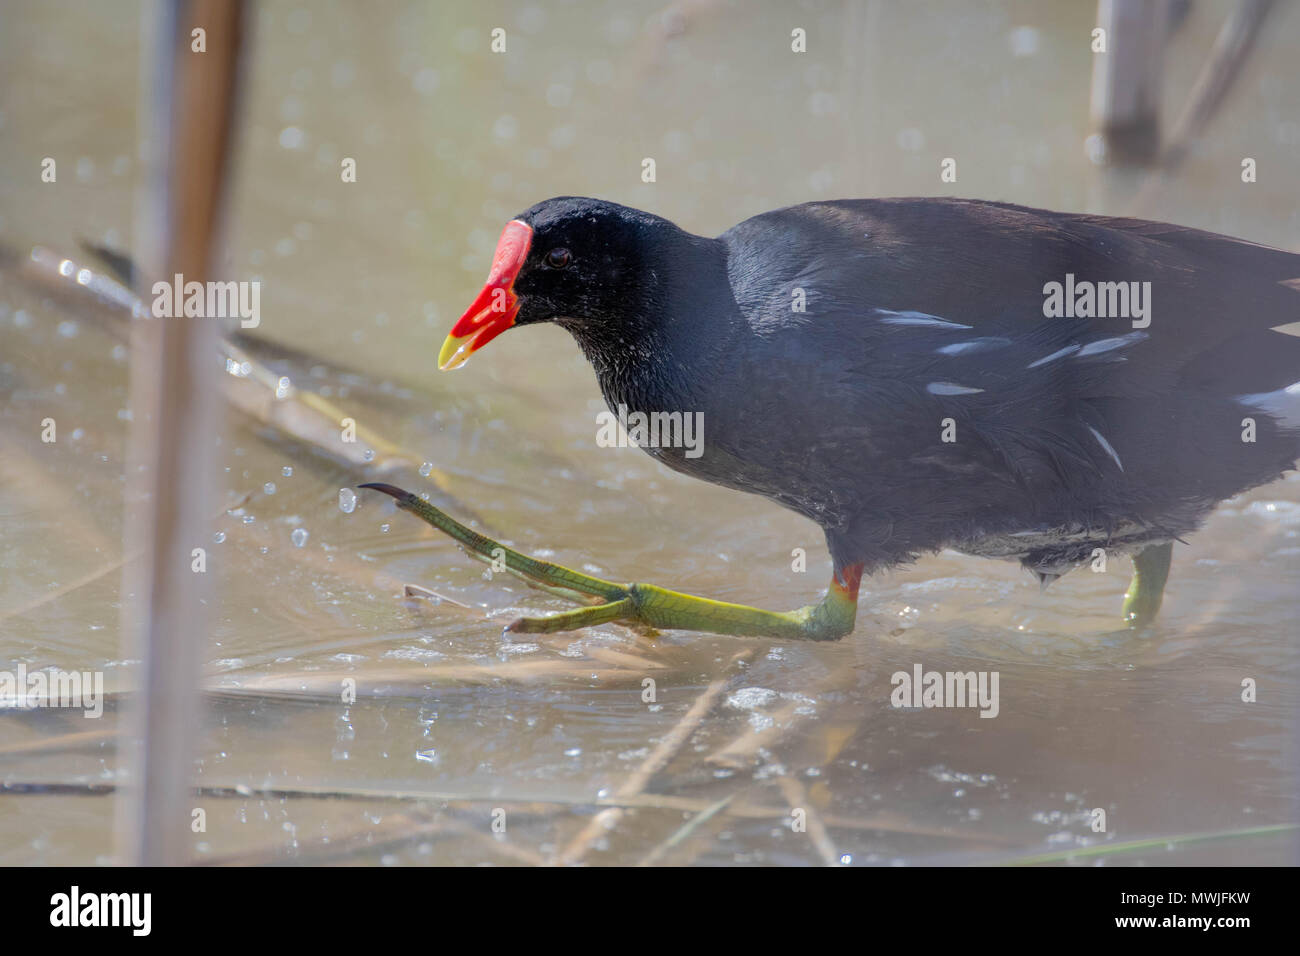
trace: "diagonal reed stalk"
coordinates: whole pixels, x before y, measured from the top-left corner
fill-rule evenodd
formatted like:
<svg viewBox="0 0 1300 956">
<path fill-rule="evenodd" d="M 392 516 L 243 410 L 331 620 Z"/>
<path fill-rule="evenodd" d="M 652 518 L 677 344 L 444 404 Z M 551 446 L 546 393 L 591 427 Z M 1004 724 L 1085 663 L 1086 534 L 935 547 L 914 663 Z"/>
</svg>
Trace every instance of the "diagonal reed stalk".
<svg viewBox="0 0 1300 956">
<path fill-rule="evenodd" d="M 1069 862 L 1075 860 L 1104 858 L 1149 850 L 1160 850 L 1208 842 L 1243 840 L 1290 833 L 1300 830 L 1300 824 L 1287 823 L 1248 828 L 1177 835 L 1165 837 L 1158 837 L 1017 857 L 1001 862 L 1002 866 L 1034 866 Z"/>
</svg>

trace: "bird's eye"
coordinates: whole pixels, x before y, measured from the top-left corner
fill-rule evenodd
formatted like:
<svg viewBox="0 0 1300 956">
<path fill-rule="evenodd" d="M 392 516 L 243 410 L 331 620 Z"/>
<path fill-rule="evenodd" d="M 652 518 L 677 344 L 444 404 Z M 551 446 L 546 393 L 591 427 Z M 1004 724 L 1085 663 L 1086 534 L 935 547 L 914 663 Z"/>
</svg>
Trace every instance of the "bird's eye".
<svg viewBox="0 0 1300 956">
<path fill-rule="evenodd" d="M 569 263 L 572 258 L 568 249 L 561 247 L 557 247 L 549 251 L 546 258 L 547 265 L 555 269 L 564 269 Z"/>
</svg>

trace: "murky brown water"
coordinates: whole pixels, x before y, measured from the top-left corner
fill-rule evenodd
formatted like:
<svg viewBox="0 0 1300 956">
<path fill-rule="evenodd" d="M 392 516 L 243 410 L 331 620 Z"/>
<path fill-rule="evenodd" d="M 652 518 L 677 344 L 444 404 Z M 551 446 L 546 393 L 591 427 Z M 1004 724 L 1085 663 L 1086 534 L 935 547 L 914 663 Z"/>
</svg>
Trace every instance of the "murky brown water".
<svg viewBox="0 0 1300 956">
<path fill-rule="evenodd" d="M 857 633 L 837 645 L 804 646 L 675 633 L 650 641 L 615 627 L 533 640 L 503 640 L 497 618 L 561 607 L 561 602 L 484 573 L 449 542 L 374 496 L 343 514 L 337 492 L 364 477 L 235 414 L 220 445 L 228 513 L 214 521 L 210 720 L 200 767 L 209 832 L 196 836 L 196 854 L 214 860 L 434 863 L 590 862 L 815 863 L 849 854 L 855 863 L 986 862 L 1151 838 L 1151 849 L 1103 858 L 1109 863 L 1295 863 L 1296 831 L 1165 845 L 1166 838 L 1295 822 L 1300 481 L 1286 480 L 1223 506 L 1204 530 L 1178 549 L 1160 628 L 1143 638 L 1114 630 L 1129 563 L 1069 575 L 1045 594 L 1017 567 L 945 553 L 865 583 Z M 562 330 L 536 327 L 505 336 L 457 375 L 436 374 L 434 356 L 451 322 L 478 289 L 502 222 L 540 198 L 585 193 L 647 208 L 709 235 L 761 210 L 820 197 L 947 193 L 1106 213 L 1130 212 L 1136 182 L 1087 164 L 1088 3 L 690 5 L 669 31 L 626 4 L 333 5 L 268 2 L 258 14 L 228 237 L 231 271 L 263 282 L 261 337 L 317 355 L 273 364 L 449 473 L 453 497 L 517 547 L 613 578 L 647 580 L 733 601 L 787 609 L 814 599 L 829 573 L 819 529 L 769 503 L 671 475 L 638 451 L 597 448 L 595 412 L 603 407 L 590 370 Z M 1 268 L 0 282 L 0 668 L 104 669 L 110 689 L 129 689 L 137 669 L 118 649 L 127 362 L 99 312 L 71 306 Z M 9 2 L 0 8 L 0 241 L 23 252 L 37 243 L 71 255 L 82 237 L 131 248 L 140 27 L 129 4 Z M 1300 7 L 1284 4 L 1207 140 L 1145 214 L 1300 248 L 1300 88 L 1294 69 Z M 53 710 L 0 716 L 0 864 L 106 861 L 112 847 L 112 799 L 93 788 L 114 782 L 117 699 L 100 722 Z M 890 708 L 890 674 L 913 668 L 1000 672 L 1000 714 Z M 1169 113 L 1182 102 L 1228 5 L 1200 3 L 1170 49 Z M 465 607 L 399 599 L 402 582 L 422 583 Z M 1242 155 L 1257 158 L 1260 181 L 1246 187 L 1236 174 Z M 506 56 L 485 53 L 493 26 L 509 30 Z M 958 185 L 938 183 L 942 156 L 958 157 Z M 808 29 L 809 53 L 788 54 L 791 27 Z M 342 676 L 358 679 L 360 700 L 337 704 Z M 358 158 L 358 183 L 338 182 L 342 156 Z M 39 183 L 42 157 L 58 158 L 58 184 Z M 642 157 L 657 158 L 658 182 L 640 183 Z M 39 422 L 57 419 L 61 440 L 43 445 Z M 790 571 L 794 547 L 808 549 L 808 573 Z M 1258 681 L 1258 703 L 1240 702 L 1242 679 Z M 807 832 L 791 832 L 791 807 L 807 812 Z M 1105 834 L 1088 825 L 1096 807 L 1107 811 Z M 658 702 L 643 702 L 643 678 L 654 678 Z"/>
</svg>

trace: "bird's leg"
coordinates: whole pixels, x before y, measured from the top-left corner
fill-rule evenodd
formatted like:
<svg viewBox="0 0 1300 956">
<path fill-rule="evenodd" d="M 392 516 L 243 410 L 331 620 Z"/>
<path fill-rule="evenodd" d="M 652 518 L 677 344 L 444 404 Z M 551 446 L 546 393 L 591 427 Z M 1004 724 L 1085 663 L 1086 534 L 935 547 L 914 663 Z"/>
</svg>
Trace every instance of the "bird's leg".
<svg viewBox="0 0 1300 956">
<path fill-rule="evenodd" d="M 1173 543 L 1170 542 L 1146 547 L 1134 557 L 1134 570 L 1131 582 L 1124 600 L 1122 611 L 1124 621 L 1132 627 L 1141 627 L 1151 623 L 1160 609 L 1164 588 L 1168 579 Z"/>
<path fill-rule="evenodd" d="M 577 601 L 596 605 L 541 618 L 519 618 L 506 629 L 526 633 L 547 633 L 571 630 L 613 621 L 669 629 L 691 630 L 738 636 L 770 637 L 794 640 L 835 640 L 853 631 L 862 568 L 859 564 L 845 569 L 833 577 L 828 594 L 820 603 L 789 612 L 773 612 L 743 605 L 724 603 L 647 584 L 615 584 L 553 563 L 530 558 L 468 528 L 424 500 L 397 487 L 379 483 L 360 485 L 389 494 L 403 508 L 460 542 L 472 556 L 488 562 L 496 562 L 536 587 Z"/>
<path fill-rule="evenodd" d="M 560 613 L 544 618 L 520 618 L 509 625 L 508 630 L 526 633 L 547 633 L 570 630 L 607 621 L 646 625 L 656 628 L 699 631 L 736 636 L 776 638 L 790 640 L 836 640 L 852 632 L 857 608 L 857 574 L 846 568 L 844 583 L 834 576 L 827 596 L 820 603 L 789 612 L 773 612 L 749 606 L 722 602 L 647 584 L 632 584 L 621 586 L 626 597 L 595 607 Z"/>
<path fill-rule="evenodd" d="M 616 584 L 575 571 L 566 567 L 526 556 L 470 529 L 419 497 L 395 486 L 382 483 L 366 483 L 358 487 L 380 491 L 394 498 L 399 508 L 409 511 L 459 542 L 472 557 L 495 566 L 499 564 L 536 587 L 580 603 L 604 602 L 602 606 L 626 597 L 626 589 Z"/>
</svg>

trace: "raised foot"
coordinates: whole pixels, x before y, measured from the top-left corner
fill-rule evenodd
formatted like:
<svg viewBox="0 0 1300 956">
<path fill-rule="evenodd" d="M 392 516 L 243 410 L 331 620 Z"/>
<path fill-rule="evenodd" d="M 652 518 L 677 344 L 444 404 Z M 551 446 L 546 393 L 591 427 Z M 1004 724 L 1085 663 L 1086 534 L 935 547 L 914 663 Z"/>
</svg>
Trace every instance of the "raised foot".
<svg viewBox="0 0 1300 956">
<path fill-rule="evenodd" d="M 463 525 L 420 498 L 392 485 L 373 483 L 360 485 L 392 496 L 401 507 L 459 541 L 471 556 L 510 571 L 531 585 L 588 606 L 542 618 L 523 617 L 512 622 L 506 630 L 521 633 L 553 633 L 613 622 L 639 627 L 699 631 L 738 636 L 770 637 L 791 640 L 837 640 L 853 631 L 861 566 L 843 569 L 832 581 L 827 596 L 818 604 L 787 612 L 772 612 L 748 606 L 716 601 L 646 584 L 622 585 L 580 573 L 567 567 L 527 557 Z"/>
<path fill-rule="evenodd" d="M 1134 556 L 1134 573 L 1122 607 L 1123 620 L 1131 628 L 1137 629 L 1148 626 L 1153 622 L 1161 607 L 1164 589 L 1168 579 L 1172 553 L 1172 542 L 1149 546 Z"/>
</svg>

